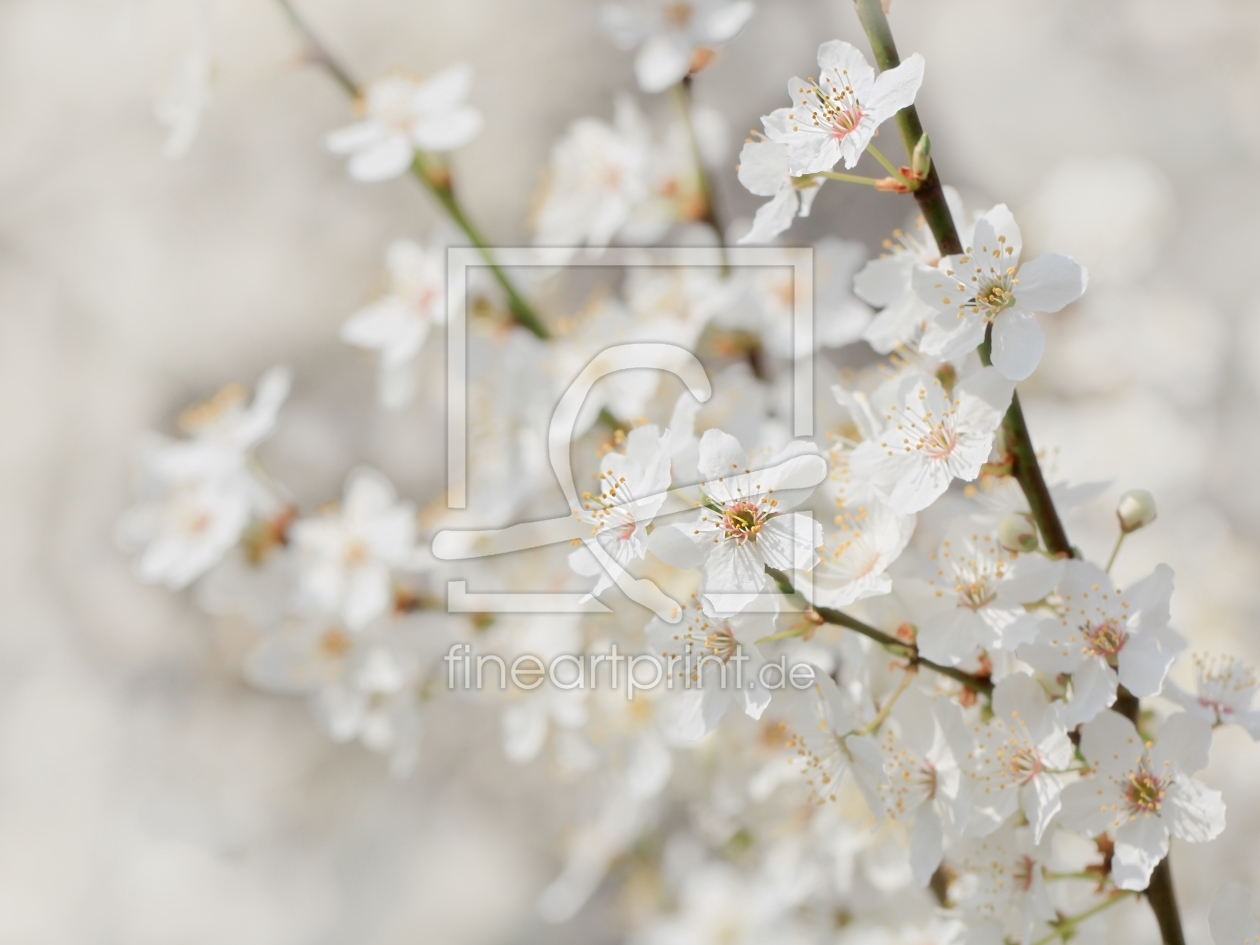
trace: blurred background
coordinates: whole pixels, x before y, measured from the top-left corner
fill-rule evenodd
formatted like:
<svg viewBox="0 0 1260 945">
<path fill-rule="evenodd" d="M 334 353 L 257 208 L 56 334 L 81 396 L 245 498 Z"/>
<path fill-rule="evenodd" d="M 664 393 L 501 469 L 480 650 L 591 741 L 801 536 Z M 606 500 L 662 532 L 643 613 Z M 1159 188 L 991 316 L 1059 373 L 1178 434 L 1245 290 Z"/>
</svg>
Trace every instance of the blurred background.
<svg viewBox="0 0 1260 945">
<path fill-rule="evenodd" d="M 556 930 L 535 919 L 533 899 L 558 868 L 557 832 L 565 802 L 540 770 L 503 761 L 493 717 L 428 728 L 419 773 L 400 784 L 364 749 L 329 744 L 300 702 L 254 693 L 239 678 L 245 629 L 195 612 L 188 597 L 137 584 L 111 534 L 129 498 L 130 445 L 144 428 L 168 431 L 185 404 L 284 360 L 297 370 L 295 396 L 264 456 L 306 507 L 335 496 L 354 462 L 371 460 L 406 489 L 439 446 L 416 435 L 415 418 L 374 408 L 372 358 L 336 341 L 340 322 L 382 286 L 382 250 L 397 236 L 426 237 L 435 209 L 411 179 L 358 186 L 319 142 L 350 115 L 339 88 L 303 64 L 287 22 L 271 0 L 0 0 L 0 924 L 0 943 L 495 943 L 616 941 L 608 896 Z M 1257 662 L 1260 600 L 1260 301 L 1255 284 L 1260 231 L 1260 6 L 1249 0 L 895 0 L 890 17 L 903 54 L 919 50 L 929 63 L 919 105 L 941 173 L 977 208 L 1006 200 L 1023 225 L 1029 252 L 1069 252 L 1092 271 L 1089 295 L 1069 313 L 1044 319 L 1051 349 L 1024 395 L 1034 439 L 1060 477 L 1113 482 L 1105 496 L 1068 519 L 1073 538 L 1092 556 L 1105 556 L 1114 535 L 1112 503 L 1123 488 L 1150 488 L 1159 500 L 1160 520 L 1127 543 L 1116 570 L 1122 584 L 1166 560 L 1178 574 L 1173 619 L 1195 650 L 1231 651 Z M 296 0 L 329 45 L 363 78 L 397 66 L 425 74 L 462 59 L 476 66 L 473 102 L 487 115 L 486 131 L 454 157 L 464 201 L 494 241 L 518 245 L 550 143 L 577 116 L 610 117 L 613 92 L 633 87 L 630 60 L 597 32 L 598 4 L 584 0 L 464 0 L 460 4 L 362 0 Z M 716 187 L 727 218 L 749 217 L 757 202 L 734 181 L 740 134 L 783 102 L 787 77 L 811 72 L 817 44 L 839 36 L 866 48 L 848 0 L 764 0 L 748 27 L 695 82 L 697 99 L 722 111 L 733 128 L 730 160 Z M 1204 780 L 1225 792 L 1230 827 L 1220 840 L 1173 853 L 1191 941 L 1204 941 L 1210 892 L 1228 876 L 1260 890 L 1260 747 L 1237 728 L 1221 733 Z M 824 189 L 811 219 L 787 234 L 793 243 L 833 233 L 878 244 L 909 212 L 909 201 L 836 185 Z M 185 58 L 204 49 L 214 62 L 213 102 L 185 156 L 168 161 L 153 107 Z"/>
</svg>

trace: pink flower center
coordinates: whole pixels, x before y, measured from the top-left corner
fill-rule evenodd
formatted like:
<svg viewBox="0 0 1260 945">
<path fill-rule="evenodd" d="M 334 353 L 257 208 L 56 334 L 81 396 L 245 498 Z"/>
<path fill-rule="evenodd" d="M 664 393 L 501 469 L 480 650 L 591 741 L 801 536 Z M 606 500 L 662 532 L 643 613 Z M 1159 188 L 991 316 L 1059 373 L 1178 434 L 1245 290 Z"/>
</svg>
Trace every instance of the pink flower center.
<svg viewBox="0 0 1260 945">
<path fill-rule="evenodd" d="M 1127 642 L 1128 632 L 1113 618 L 1100 623 L 1087 623 L 1082 629 L 1085 641 L 1083 651 L 1086 655 L 1098 657 L 1110 661 L 1116 658 Z"/>
<path fill-rule="evenodd" d="M 741 543 L 755 538 L 768 517 L 756 503 L 741 500 L 727 507 L 723 513 L 722 527 L 726 538 Z"/>
</svg>

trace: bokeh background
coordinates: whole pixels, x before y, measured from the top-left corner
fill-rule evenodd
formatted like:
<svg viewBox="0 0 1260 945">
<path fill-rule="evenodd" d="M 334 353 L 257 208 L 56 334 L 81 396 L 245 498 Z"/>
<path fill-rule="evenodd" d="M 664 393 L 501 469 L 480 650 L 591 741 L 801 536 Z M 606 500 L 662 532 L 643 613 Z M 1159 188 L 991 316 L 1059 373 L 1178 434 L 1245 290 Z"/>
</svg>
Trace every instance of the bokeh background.
<svg viewBox="0 0 1260 945">
<path fill-rule="evenodd" d="M 137 584 L 111 536 L 128 496 L 131 441 L 145 427 L 169 431 L 183 405 L 283 360 L 297 369 L 296 391 L 265 459 L 307 507 L 336 495 L 348 468 L 369 459 L 406 488 L 437 449 L 408 414 L 385 416 L 374 408 L 371 358 L 336 341 L 339 323 L 381 285 L 381 252 L 393 237 L 427 235 L 435 210 L 411 180 L 357 186 L 320 146 L 321 134 L 346 122 L 348 103 L 321 73 L 301 65 L 289 25 L 268 0 L 0 0 L 0 867 L 0 942 L 99 943 L 595 943 L 617 940 L 607 895 L 559 930 L 535 919 L 532 900 L 556 871 L 563 798 L 539 770 L 502 761 L 493 717 L 429 724 L 420 772 L 400 784 L 365 750 L 329 744 L 298 702 L 253 693 L 238 675 L 246 629 L 198 614 L 187 597 Z M 1051 350 L 1024 395 L 1034 438 L 1062 477 L 1113 482 L 1106 496 L 1069 518 L 1073 538 L 1094 556 L 1105 555 L 1114 534 L 1110 508 L 1122 488 L 1147 487 L 1159 498 L 1160 520 L 1128 543 L 1116 571 L 1123 583 L 1165 560 L 1177 571 L 1174 620 L 1195 647 L 1260 658 L 1260 369 L 1260 6 L 1249 0 L 895 0 L 891 19 L 903 52 L 921 51 L 929 63 L 919 105 L 941 173 L 978 207 L 1005 199 L 1022 222 L 1029 250 L 1070 252 L 1093 274 L 1085 302 L 1045 322 Z M 574 117 L 610 114 L 613 91 L 633 86 L 629 60 L 596 31 L 597 4 L 583 0 L 412 2 L 389 0 L 297 0 L 330 45 L 363 77 L 397 66 L 425 73 L 465 59 L 478 70 L 473 100 L 487 115 L 486 131 L 454 160 L 465 202 L 495 241 L 518 245 L 549 145 Z M 848 0 L 764 0 L 747 29 L 696 82 L 698 99 L 723 111 L 734 130 L 729 164 L 716 183 L 727 217 L 748 216 L 756 204 L 733 179 L 739 133 L 782 102 L 786 77 L 811 72 L 816 45 L 835 36 L 865 45 Z M 1225 792 L 1230 827 L 1218 841 L 1173 853 L 1192 941 L 1205 941 L 1209 895 L 1228 876 L 1260 889 L 1260 746 L 1236 729 L 1219 736 L 1205 780 Z M 187 155 L 167 161 L 152 105 L 184 56 L 200 47 L 214 54 L 214 101 Z M 908 200 L 829 185 L 793 241 L 834 233 L 878 243 L 908 212 Z M 1138 921 L 1114 940 L 1153 941 L 1153 927 Z"/>
</svg>

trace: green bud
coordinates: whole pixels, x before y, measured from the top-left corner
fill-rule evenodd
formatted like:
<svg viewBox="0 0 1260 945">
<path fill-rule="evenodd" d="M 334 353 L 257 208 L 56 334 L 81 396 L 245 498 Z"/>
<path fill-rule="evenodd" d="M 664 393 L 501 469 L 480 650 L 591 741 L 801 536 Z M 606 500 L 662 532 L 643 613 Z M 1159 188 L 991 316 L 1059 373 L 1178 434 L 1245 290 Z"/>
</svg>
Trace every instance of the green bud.
<svg viewBox="0 0 1260 945">
<path fill-rule="evenodd" d="M 1034 523 L 1029 515 L 1018 513 L 1013 513 L 1006 516 L 999 525 L 997 535 L 999 543 L 1008 551 L 1019 553 L 1033 552 L 1038 548 L 1039 544 L 1038 532 Z"/>
<path fill-rule="evenodd" d="M 911 159 L 911 169 L 917 177 L 925 177 L 930 170 L 931 164 L 929 136 L 925 133 L 921 137 L 914 149 Z"/>
</svg>

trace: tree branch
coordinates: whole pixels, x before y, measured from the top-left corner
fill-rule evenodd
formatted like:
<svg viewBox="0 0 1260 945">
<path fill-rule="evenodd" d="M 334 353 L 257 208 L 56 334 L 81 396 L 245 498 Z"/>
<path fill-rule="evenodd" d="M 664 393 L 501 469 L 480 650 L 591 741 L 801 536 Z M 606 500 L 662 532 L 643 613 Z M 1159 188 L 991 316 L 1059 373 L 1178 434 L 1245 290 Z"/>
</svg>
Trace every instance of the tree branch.
<svg viewBox="0 0 1260 945">
<path fill-rule="evenodd" d="M 1047 548 L 1053 555 L 1072 556 L 1073 551 L 1052 500 L 1033 447 L 1018 396 L 1015 395 L 1003 421 L 1004 438 L 1012 459 L 1012 474 L 1020 484 Z M 933 158 L 927 175 L 913 195 L 942 255 L 952 255 L 964 252 L 944 195 L 937 168 L 937 161 Z M 885 13 L 879 0 L 855 0 L 859 18 L 871 44 L 876 61 L 881 71 L 896 67 L 900 60 Z M 915 107 L 911 105 L 899 112 L 896 118 L 907 154 L 911 155 L 924 133 Z M 987 343 L 980 348 L 982 362 L 989 364 L 989 349 Z"/>
</svg>

